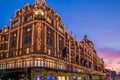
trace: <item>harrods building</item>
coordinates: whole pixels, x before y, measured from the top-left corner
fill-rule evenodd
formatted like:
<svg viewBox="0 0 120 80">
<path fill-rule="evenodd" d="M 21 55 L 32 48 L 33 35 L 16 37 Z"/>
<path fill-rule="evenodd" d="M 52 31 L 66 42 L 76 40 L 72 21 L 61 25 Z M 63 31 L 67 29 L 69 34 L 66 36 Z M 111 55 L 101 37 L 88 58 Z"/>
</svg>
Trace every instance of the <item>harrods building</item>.
<svg viewBox="0 0 120 80">
<path fill-rule="evenodd" d="M 61 18 L 53 9 L 46 6 L 46 0 L 35 0 L 35 4 L 28 4 L 26 5 L 21 9 L 16 10 L 16 13 L 14 18 L 10 19 L 10 26 L 6 26 L 1 29 L 0 32 L 0 80 L 81 80 L 85 77 L 87 80 L 94 79 L 101 79 L 105 77 L 104 67 L 104 63 L 103 59 L 99 58 L 92 42 L 87 37 L 87 35 L 84 36 L 82 41 L 76 41 L 78 40 L 74 37 L 73 37 L 71 33 L 70 34 L 62 23 Z"/>
</svg>

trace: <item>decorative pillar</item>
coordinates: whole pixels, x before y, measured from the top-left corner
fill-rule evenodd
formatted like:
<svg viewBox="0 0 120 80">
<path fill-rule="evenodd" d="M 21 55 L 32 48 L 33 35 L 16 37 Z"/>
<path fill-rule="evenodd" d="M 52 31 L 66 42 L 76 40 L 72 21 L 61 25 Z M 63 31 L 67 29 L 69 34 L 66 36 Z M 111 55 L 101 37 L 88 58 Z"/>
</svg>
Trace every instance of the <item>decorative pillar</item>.
<svg viewBox="0 0 120 80">
<path fill-rule="evenodd" d="M 32 43 L 31 48 L 31 52 L 34 52 L 34 44 L 35 32 L 35 24 L 33 24 L 32 27 Z"/>
<path fill-rule="evenodd" d="M 19 27 L 17 34 L 17 49 L 16 47 L 17 50 L 16 55 L 20 54 L 19 53 L 19 52 L 20 40 L 19 42 L 20 38 L 20 29 L 21 25 L 20 27 L 21 19 L 19 16 L 19 23 L 18 21 L 19 25 L 18 27 Z"/>
<path fill-rule="evenodd" d="M 57 48 L 56 39 L 57 39 L 56 36 L 56 30 L 54 33 L 54 48 L 55 52 L 54 50 L 55 56 L 57 55 L 56 52 L 56 46 Z"/>
<path fill-rule="evenodd" d="M 21 50 L 23 47 L 22 48 L 23 43 L 22 45 L 23 41 L 23 27 L 21 30 L 21 34 L 20 38 L 21 36 L 20 41 L 20 55 L 22 54 L 22 50 Z"/>
<path fill-rule="evenodd" d="M 37 51 L 40 51 L 41 49 L 41 33 L 42 29 L 41 28 L 42 25 L 39 21 L 36 25 L 37 35 L 37 39 L 36 37 L 37 43 Z"/>
<path fill-rule="evenodd" d="M 46 31 L 47 33 L 47 27 L 44 23 L 44 52 L 47 53 L 47 48 L 46 43 L 47 39 L 46 41 L 47 36 Z"/>
<path fill-rule="evenodd" d="M 69 62 L 71 62 L 71 44 L 70 46 L 71 42 L 70 44 L 71 39 L 70 41 L 70 35 L 68 35 L 69 40 L 68 38 L 69 42 L 69 54 L 68 52 L 69 56 Z"/>
<path fill-rule="evenodd" d="M 19 36 L 20 32 L 20 29 L 18 29 L 17 34 L 17 43 L 16 48 L 17 52 L 16 50 L 16 54 L 17 56 L 19 52 L 18 48 L 19 50 L 19 41 L 20 39 L 19 38 L 20 34 Z"/>
<path fill-rule="evenodd" d="M 9 32 L 8 36 L 9 34 L 8 39 L 8 50 L 7 57 L 9 57 L 10 53 L 10 30 Z"/>
</svg>

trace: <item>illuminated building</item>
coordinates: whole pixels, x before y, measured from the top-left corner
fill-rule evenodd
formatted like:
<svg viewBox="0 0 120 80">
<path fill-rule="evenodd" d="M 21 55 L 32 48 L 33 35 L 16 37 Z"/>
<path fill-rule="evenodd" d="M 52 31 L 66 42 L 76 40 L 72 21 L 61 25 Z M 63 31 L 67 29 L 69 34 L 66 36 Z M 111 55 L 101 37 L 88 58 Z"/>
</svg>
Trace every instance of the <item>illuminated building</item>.
<svg viewBox="0 0 120 80">
<path fill-rule="evenodd" d="M 25 5 L 22 9 L 16 11 L 15 17 L 10 20 L 10 26 L 5 26 L 0 32 L 0 78 L 4 80 L 9 80 L 7 79 L 16 80 L 26 80 L 24 79 L 33 80 L 52 80 L 76 80 L 76 79 L 80 80 L 83 78 L 87 78 L 87 80 L 92 79 L 90 78 L 95 78 L 97 79 L 105 77 L 104 68 L 104 61 L 98 57 L 97 53 L 94 48 L 94 44 L 88 39 L 86 35 L 85 35 L 83 40 L 79 42 L 67 31 L 61 21 L 61 18 L 53 9 L 46 6 L 46 1 L 44 0 L 38 1 L 40 0 L 35 0 L 35 4 L 31 5 L 29 4 Z"/>
</svg>

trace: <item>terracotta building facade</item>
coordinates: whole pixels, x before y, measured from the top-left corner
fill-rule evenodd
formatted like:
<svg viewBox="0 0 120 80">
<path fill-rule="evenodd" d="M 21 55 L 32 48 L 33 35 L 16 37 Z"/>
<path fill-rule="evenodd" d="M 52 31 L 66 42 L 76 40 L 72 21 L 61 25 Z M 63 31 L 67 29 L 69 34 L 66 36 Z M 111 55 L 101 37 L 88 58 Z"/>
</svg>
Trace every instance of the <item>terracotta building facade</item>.
<svg viewBox="0 0 120 80">
<path fill-rule="evenodd" d="M 105 77 L 104 66 L 104 61 L 98 57 L 97 53 L 94 47 L 94 44 L 87 37 L 87 35 L 85 35 L 82 41 L 79 41 L 69 33 L 62 23 L 61 18 L 53 9 L 46 6 L 46 0 L 35 0 L 35 3 L 32 5 L 28 4 L 26 5 L 21 9 L 16 10 L 16 12 L 15 17 L 10 20 L 10 26 L 6 26 L 1 29 L 0 32 L 0 80 L 81 80 L 85 78 L 88 80 L 93 79 L 101 79 Z"/>
</svg>

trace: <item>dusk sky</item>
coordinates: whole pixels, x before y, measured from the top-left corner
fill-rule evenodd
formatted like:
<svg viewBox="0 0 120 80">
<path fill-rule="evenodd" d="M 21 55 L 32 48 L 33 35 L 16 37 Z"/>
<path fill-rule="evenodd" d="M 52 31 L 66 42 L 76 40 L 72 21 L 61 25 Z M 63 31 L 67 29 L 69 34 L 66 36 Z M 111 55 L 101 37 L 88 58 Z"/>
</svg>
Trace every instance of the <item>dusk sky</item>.
<svg viewBox="0 0 120 80">
<path fill-rule="evenodd" d="M 98 53 L 99 57 L 103 58 L 105 62 L 105 67 L 111 69 L 118 71 L 116 72 L 120 71 L 120 0 L 47 0 L 47 4 L 48 6 L 53 8 L 62 18 L 62 21 L 63 23 L 67 28 L 70 32 L 72 31 L 74 37 L 76 33 L 77 38 L 79 41 L 83 39 L 84 34 L 87 34 L 89 39 L 93 42 Z M 21 9 L 24 5 L 28 3 L 32 4 L 36 1 L 34 0 L 1 0 L 0 3 L 0 28 L 2 28 L 4 26 L 9 25 L 9 21 L 11 17 L 14 17 L 14 14 L 17 9 Z"/>
</svg>

